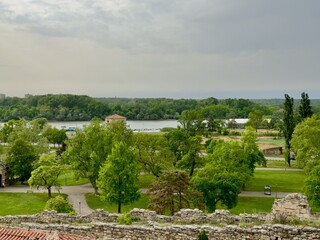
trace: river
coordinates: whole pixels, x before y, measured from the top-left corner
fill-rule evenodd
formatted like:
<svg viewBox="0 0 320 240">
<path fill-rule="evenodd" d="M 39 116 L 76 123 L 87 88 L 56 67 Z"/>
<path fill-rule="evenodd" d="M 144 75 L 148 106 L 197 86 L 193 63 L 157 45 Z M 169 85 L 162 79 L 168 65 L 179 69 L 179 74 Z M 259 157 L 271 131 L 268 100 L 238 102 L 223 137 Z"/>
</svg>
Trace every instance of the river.
<svg viewBox="0 0 320 240">
<path fill-rule="evenodd" d="M 128 120 L 127 123 L 128 127 L 134 131 L 135 132 L 158 132 L 163 128 L 167 127 L 172 128 L 176 128 L 179 124 L 177 120 L 138 120 L 132 121 Z M 63 121 L 61 122 L 49 122 L 50 125 L 57 128 L 58 129 L 84 129 L 82 128 L 90 123 L 89 121 Z"/>
</svg>

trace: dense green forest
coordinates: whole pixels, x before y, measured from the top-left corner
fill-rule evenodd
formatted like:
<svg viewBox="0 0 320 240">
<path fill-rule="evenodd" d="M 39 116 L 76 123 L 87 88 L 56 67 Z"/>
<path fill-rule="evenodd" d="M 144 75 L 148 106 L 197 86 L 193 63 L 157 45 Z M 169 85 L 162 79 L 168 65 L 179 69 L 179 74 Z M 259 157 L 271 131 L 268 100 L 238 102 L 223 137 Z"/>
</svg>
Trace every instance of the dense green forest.
<svg viewBox="0 0 320 240">
<path fill-rule="evenodd" d="M 266 99 L 260 100 L 238 99 L 225 99 L 219 100 L 213 97 L 200 100 L 194 99 L 145 98 L 94 98 L 82 95 L 60 94 L 55 95 L 54 94 L 32 96 L 27 98 L 7 97 L 0 100 L 0 121 L 4 122 L 13 119 L 19 119 L 23 118 L 29 120 L 41 117 L 48 119 L 50 121 L 86 121 L 96 117 L 103 119 L 110 114 L 116 113 L 124 116 L 131 120 L 155 120 L 178 119 L 183 111 L 194 109 L 202 109 L 206 118 L 224 119 L 229 118 L 247 118 L 250 112 L 257 110 L 261 111 L 264 116 L 271 116 L 275 110 L 282 108 L 283 103 L 283 99 Z M 313 106 L 315 113 L 319 111 Z M 318 107 L 320 102 L 316 102 Z"/>
</svg>

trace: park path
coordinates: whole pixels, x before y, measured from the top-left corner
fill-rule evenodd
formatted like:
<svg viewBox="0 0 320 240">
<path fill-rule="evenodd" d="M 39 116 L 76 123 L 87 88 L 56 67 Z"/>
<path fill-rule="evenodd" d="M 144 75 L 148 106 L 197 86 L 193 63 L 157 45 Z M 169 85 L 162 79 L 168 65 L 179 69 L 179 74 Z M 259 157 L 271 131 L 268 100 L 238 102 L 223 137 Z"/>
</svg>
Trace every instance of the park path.
<svg viewBox="0 0 320 240">
<path fill-rule="evenodd" d="M 78 186 L 61 186 L 60 193 L 68 194 L 68 201 L 72 204 L 75 211 L 78 215 L 87 215 L 93 212 L 93 211 L 88 205 L 86 201 L 85 194 L 95 192 L 91 184 L 85 184 Z M 263 191 L 242 191 L 238 196 L 256 197 L 277 198 L 282 198 L 286 196 L 290 192 L 272 192 L 271 195 L 265 195 Z M 19 185 L 17 186 L 9 186 L 4 188 L 0 188 L 0 192 L 22 192 L 47 193 L 47 191 L 41 188 L 37 189 L 30 189 L 30 187 L 26 185 Z M 303 171 L 302 169 L 280 168 L 256 168 L 256 170 L 276 170 L 297 171 Z M 141 193 L 146 193 L 148 189 L 140 189 Z M 58 189 L 57 191 L 54 187 L 52 190 L 53 193 L 58 193 Z"/>
</svg>

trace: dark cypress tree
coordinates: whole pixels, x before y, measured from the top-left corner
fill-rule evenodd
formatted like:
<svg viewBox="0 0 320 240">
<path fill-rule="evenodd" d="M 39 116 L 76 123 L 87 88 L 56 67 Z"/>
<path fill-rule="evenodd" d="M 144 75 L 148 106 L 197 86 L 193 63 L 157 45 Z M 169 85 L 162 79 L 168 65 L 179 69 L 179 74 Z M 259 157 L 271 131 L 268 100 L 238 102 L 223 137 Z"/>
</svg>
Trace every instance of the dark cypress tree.
<svg viewBox="0 0 320 240">
<path fill-rule="evenodd" d="M 304 118 L 311 117 L 313 113 L 311 108 L 310 101 L 310 100 L 307 93 L 303 92 L 301 95 L 301 99 L 299 109 L 299 114 L 301 122 Z"/>
<path fill-rule="evenodd" d="M 289 95 L 285 94 L 284 110 L 283 123 L 283 130 L 285 141 L 285 160 L 288 164 L 289 168 L 290 166 L 290 161 L 291 161 L 290 157 L 291 145 L 290 140 L 291 142 L 293 132 L 295 127 L 295 122 L 293 109 L 294 101 Z"/>
</svg>

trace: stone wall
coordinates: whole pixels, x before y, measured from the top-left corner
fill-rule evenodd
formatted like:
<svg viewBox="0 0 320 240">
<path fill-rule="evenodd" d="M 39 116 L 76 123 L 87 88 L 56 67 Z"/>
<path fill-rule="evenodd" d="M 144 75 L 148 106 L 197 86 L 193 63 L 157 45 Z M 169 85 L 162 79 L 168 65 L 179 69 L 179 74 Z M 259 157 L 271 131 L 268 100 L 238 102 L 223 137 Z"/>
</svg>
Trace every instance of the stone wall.
<svg viewBox="0 0 320 240">
<path fill-rule="evenodd" d="M 172 216 L 163 216 L 155 213 L 157 212 L 140 209 L 134 209 L 128 214 L 138 221 L 130 225 L 121 225 L 117 224 L 118 214 L 108 213 L 102 210 L 98 210 L 86 216 L 59 214 L 49 211 L 34 215 L 18 216 L 8 216 L 0 217 L 0 225 L 20 226 L 27 228 L 59 231 L 83 236 L 87 236 L 93 239 L 100 239 L 104 240 L 115 239 L 170 239 L 174 240 L 191 239 L 196 239 L 199 232 L 203 229 L 207 232 L 209 239 L 285 239 L 320 239 L 320 227 L 307 227 L 306 222 L 310 222 L 315 226 L 319 226 L 317 216 L 311 213 L 306 198 L 299 194 L 289 194 L 284 199 L 276 200 L 272 209 L 272 213 L 246 214 L 241 214 L 238 216 L 231 215 L 227 210 L 216 210 L 214 213 L 206 214 L 199 210 L 195 209 L 183 209 Z M 288 223 L 292 220 L 301 221 L 305 221 L 303 226 L 292 226 L 273 223 L 277 222 L 281 222 L 281 219 Z"/>
<path fill-rule="evenodd" d="M 289 194 L 284 197 L 286 198 L 275 200 L 272 209 L 273 218 L 277 219 L 281 218 L 294 219 L 306 220 L 311 219 L 314 217 L 311 213 L 311 208 L 310 208 L 306 197 L 302 195 L 297 193 L 292 193 L 294 194 Z"/>
</svg>

